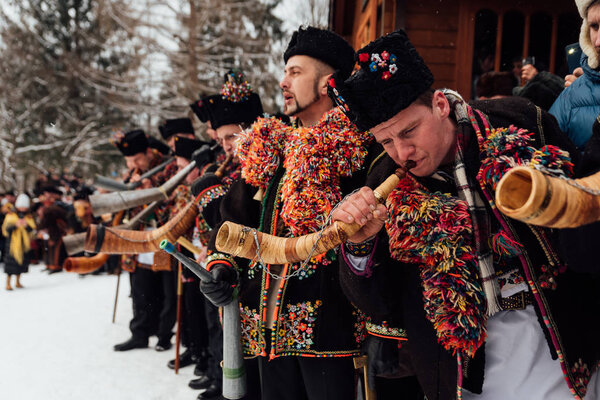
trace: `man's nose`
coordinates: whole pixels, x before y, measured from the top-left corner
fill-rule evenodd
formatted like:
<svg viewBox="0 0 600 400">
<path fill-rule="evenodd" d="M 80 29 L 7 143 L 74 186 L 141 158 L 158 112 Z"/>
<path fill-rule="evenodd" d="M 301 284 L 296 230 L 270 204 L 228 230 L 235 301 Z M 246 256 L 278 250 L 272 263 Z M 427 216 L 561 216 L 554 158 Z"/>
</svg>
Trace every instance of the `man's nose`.
<svg viewBox="0 0 600 400">
<path fill-rule="evenodd" d="M 285 74 L 284 76 L 279 83 L 280 88 L 283 90 L 289 88 L 289 81 L 287 76 Z"/>
<path fill-rule="evenodd" d="M 415 148 L 411 145 L 407 145 L 402 143 L 398 143 L 395 147 L 399 158 L 400 160 L 405 161 L 410 159 L 414 156 L 415 152 Z"/>
</svg>

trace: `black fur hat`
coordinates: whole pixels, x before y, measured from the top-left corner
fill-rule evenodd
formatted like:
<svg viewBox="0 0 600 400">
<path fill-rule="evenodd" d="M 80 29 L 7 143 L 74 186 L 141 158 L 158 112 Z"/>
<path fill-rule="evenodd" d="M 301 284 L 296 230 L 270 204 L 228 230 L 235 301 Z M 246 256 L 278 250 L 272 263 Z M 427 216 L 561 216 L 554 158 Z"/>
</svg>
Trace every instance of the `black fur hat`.
<svg viewBox="0 0 600 400">
<path fill-rule="evenodd" d="M 76 189 L 76 193 L 73 198 L 73 200 L 84 200 L 89 201 L 89 196 L 93 194 L 95 190 L 91 187 L 85 185 L 81 185 Z"/>
<path fill-rule="evenodd" d="M 434 79 L 431 72 L 413 46 L 404 31 L 400 30 L 377 39 L 358 51 L 356 56 L 360 69 L 347 79 L 337 73 L 333 75 L 329 82 L 329 95 L 348 117 L 360 130 L 367 130 L 391 118 L 399 112 L 411 105 L 419 96 L 431 88 Z"/>
<path fill-rule="evenodd" d="M 164 140 L 168 140 L 172 136 L 176 134 L 195 134 L 190 118 L 178 118 L 176 119 L 167 119 L 163 125 L 159 125 L 159 129 L 160 133 Z"/>
<path fill-rule="evenodd" d="M 124 156 L 132 156 L 139 153 L 145 152 L 149 145 L 148 139 L 146 135 L 143 130 L 138 129 L 127 132 L 125 135 L 121 134 L 117 134 L 114 138 L 114 143 Z"/>
<path fill-rule="evenodd" d="M 195 150 L 199 149 L 203 145 L 209 144 L 207 142 L 195 139 L 185 138 L 186 137 L 177 136 L 175 139 L 175 155 L 186 159 L 190 161 Z"/>
<path fill-rule="evenodd" d="M 203 96 L 197 101 L 191 104 L 190 103 L 190 107 L 196 115 L 201 122 L 205 123 L 210 120 L 210 104 L 214 103 L 215 99 L 220 97 L 220 95 L 211 95 L 209 96 Z"/>
<path fill-rule="evenodd" d="M 165 155 L 169 155 L 171 152 L 171 150 L 168 145 L 167 145 L 158 139 L 152 136 L 147 136 L 148 143 L 148 147 L 149 147 L 156 150 L 162 154 Z"/>
<path fill-rule="evenodd" d="M 41 192 L 46 192 L 54 194 L 61 195 L 61 197 L 64 193 L 57 187 L 53 185 L 49 185 L 42 187 Z"/>
<path fill-rule="evenodd" d="M 308 26 L 310 27 L 301 27 L 293 33 L 292 37 L 284 54 L 284 62 L 287 62 L 290 57 L 297 55 L 304 55 L 312 57 L 321 61 L 331 66 L 334 70 L 339 71 L 341 77 L 347 78 L 353 70 L 354 64 L 354 51 L 351 45 L 342 37 L 331 31 L 317 28 Z"/>
<path fill-rule="evenodd" d="M 251 86 L 245 79 L 243 73 L 237 70 L 233 70 L 225 74 L 225 81 L 221 90 L 221 96 L 214 98 L 211 103 L 207 105 L 209 112 L 212 129 L 216 129 L 224 125 L 246 123 L 253 123 L 257 118 L 263 114 L 262 104 L 259 95 L 252 92 Z"/>
</svg>

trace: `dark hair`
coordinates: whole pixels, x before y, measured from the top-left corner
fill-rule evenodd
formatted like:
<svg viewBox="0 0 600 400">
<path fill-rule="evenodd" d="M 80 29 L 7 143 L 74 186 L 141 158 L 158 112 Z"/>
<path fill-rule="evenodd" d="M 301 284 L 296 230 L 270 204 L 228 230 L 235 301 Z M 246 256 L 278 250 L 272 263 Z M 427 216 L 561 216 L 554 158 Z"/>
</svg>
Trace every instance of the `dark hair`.
<svg viewBox="0 0 600 400">
<path fill-rule="evenodd" d="M 435 91 L 434 89 L 430 88 L 424 92 L 417 97 L 417 99 L 413 102 L 416 104 L 420 104 L 432 109 L 433 95 Z"/>
</svg>

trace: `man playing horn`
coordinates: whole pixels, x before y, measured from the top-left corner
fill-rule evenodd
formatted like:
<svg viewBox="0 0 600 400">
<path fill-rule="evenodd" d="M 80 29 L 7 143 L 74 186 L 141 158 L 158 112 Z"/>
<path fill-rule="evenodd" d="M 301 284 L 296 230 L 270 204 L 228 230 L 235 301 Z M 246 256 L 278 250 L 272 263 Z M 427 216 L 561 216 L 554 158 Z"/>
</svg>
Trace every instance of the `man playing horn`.
<svg viewBox="0 0 600 400">
<path fill-rule="evenodd" d="M 353 50 L 345 40 L 329 31 L 308 27 L 295 31 L 284 55 L 286 66 L 280 85 L 284 98 L 284 113 L 294 119 L 291 127 L 276 118 L 259 118 L 249 131 L 244 132 L 238 145 L 238 154 L 242 167 L 242 180 L 232 185 L 220 208 L 223 220 L 236 222 L 279 236 L 299 236 L 319 230 L 333 206 L 342 196 L 357 185 L 359 171 L 369 166 L 368 149 L 373 140 L 370 134 L 357 131 L 327 97 L 327 80 L 336 69 L 346 78 L 353 69 Z M 351 399 L 354 395 L 354 378 L 352 356 L 357 354 L 364 334 L 364 323 L 360 315 L 344 297 L 338 282 L 334 252 L 312 258 L 307 264 L 263 265 L 255 260 L 250 263 L 218 252 L 212 246 L 207 265 L 219 283 L 213 284 L 203 283 L 201 289 L 214 304 L 221 306 L 231 301 L 233 284 L 239 274 L 239 297 L 241 305 L 243 346 L 246 355 L 258 357 L 262 399 Z"/>
<path fill-rule="evenodd" d="M 248 128 L 263 112 L 262 104 L 259 95 L 253 92 L 250 84 L 246 81 L 242 72 L 233 70 L 225 74 L 225 82 L 219 96 L 213 96 L 210 101 L 206 103 L 210 116 L 208 121 L 216 133 L 217 140 L 226 155 L 226 160 L 217 167 L 216 172 L 212 167 L 193 183 L 191 190 L 198 204 L 200 213 L 198 217 L 196 226 L 203 245 L 208 244 L 204 239 L 210 231 L 222 219 L 219 210 L 222 198 L 234 182 L 240 179 L 241 167 L 236 157 L 236 140 L 242 130 Z M 219 321 L 218 308 L 211 303 L 206 302 L 204 311 L 206 316 L 206 326 L 208 330 L 209 353 L 208 366 L 205 376 L 190 381 L 189 386 L 195 389 L 207 389 L 198 396 L 199 400 L 215 398 L 221 395 L 222 389 L 222 372 L 220 363 L 223 358 L 223 334 Z"/>
<path fill-rule="evenodd" d="M 330 83 L 330 94 L 359 129 L 369 129 L 393 163 L 403 165 L 410 159 L 416 165 L 388 197 L 386 206 L 378 205 L 372 190 L 366 187 L 349 197 L 334 213 L 334 220 L 359 223 L 363 228 L 342 246 L 341 276 L 346 293 L 363 311 L 381 318 L 402 317 L 407 331 L 411 365 L 429 399 L 538 399 L 599 398 L 598 363 L 600 356 L 597 310 L 598 278 L 565 266 L 553 246 L 556 232 L 515 221 L 500 214 L 492 201 L 497 182 L 512 165 L 541 165 L 571 174 L 572 165 L 565 150 L 578 153 L 550 117 L 525 100 L 517 98 L 477 102 L 469 107 L 456 92 L 432 90 L 433 76 L 402 30 L 376 40 L 357 52 L 360 69 L 348 79 L 336 75 Z M 391 164 L 384 160 L 374 169 L 367 180 L 368 186 L 376 185 Z M 357 248 L 370 251 L 357 253 Z"/>
<path fill-rule="evenodd" d="M 137 348 L 147 348 L 149 336 L 157 335 L 159 340 L 156 346 L 157 352 L 171 348 L 172 329 L 175 323 L 176 313 L 175 280 L 170 265 L 160 266 L 163 270 L 160 271 L 153 269 L 154 259 L 154 253 L 146 253 L 123 257 L 123 269 L 130 271 L 131 283 L 131 294 L 134 312 L 130 324 L 131 338 L 124 342 L 114 346 L 114 351 L 125 351 Z M 135 181 L 145 172 L 163 162 L 164 158 L 158 151 L 150 147 L 145 133 L 141 130 L 134 130 L 123 134 L 117 134 L 114 139 L 114 143 L 124 156 L 129 169 L 128 180 Z M 139 188 L 158 187 L 166 180 L 163 171 L 152 176 Z M 151 221 L 144 221 L 148 225 L 147 229 L 160 225 L 166 213 L 164 209 L 154 213 Z M 140 208 L 133 211 L 136 213 L 142 211 Z"/>
</svg>

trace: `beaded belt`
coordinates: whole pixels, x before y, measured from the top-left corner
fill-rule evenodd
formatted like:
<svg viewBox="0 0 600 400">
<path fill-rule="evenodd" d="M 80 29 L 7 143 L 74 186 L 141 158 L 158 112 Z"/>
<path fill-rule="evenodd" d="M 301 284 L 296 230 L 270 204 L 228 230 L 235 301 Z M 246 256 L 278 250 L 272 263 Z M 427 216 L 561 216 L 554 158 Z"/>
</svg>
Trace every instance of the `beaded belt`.
<svg viewBox="0 0 600 400">
<path fill-rule="evenodd" d="M 502 310 L 520 310 L 525 309 L 527 305 L 533 304 L 533 295 L 529 292 L 521 291 L 509 297 L 505 298 L 501 298 L 500 303 Z"/>
</svg>

